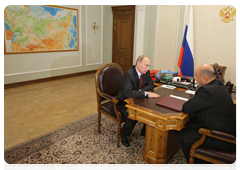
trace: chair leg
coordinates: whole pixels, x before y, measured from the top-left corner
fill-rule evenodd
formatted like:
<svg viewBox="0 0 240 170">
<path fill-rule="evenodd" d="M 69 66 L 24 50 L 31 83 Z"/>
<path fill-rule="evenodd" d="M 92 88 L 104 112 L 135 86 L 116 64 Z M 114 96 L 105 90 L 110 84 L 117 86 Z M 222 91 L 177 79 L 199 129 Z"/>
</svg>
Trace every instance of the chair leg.
<svg viewBox="0 0 240 170">
<path fill-rule="evenodd" d="M 98 112 L 98 133 L 100 133 L 100 129 L 101 121 L 101 114 L 102 113 Z"/>
<path fill-rule="evenodd" d="M 119 148 L 120 139 L 121 131 L 121 126 L 119 122 L 118 124 L 117 134 L 118 138 L 117 143 L 117 147 Z"/>
<path fill-rule="evenodd" d="M 194 164 L 194 157 L 190 157 L 189 160 L 189 164 Z"/>
</svg>

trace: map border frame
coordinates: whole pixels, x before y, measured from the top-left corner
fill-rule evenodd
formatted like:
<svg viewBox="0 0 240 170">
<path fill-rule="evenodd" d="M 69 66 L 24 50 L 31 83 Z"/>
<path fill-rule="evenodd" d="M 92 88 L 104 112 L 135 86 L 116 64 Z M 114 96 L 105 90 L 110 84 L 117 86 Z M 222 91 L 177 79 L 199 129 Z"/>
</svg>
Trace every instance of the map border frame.
<svg viewBox="0 0 240 170">
<path fill-rule="evenodd" d="M 77 49 L 66 49 L 58 50 L 60 49 L 52 50 L 43 50 L 33 51 L 35 50 L 27 51 L 19 51 L 15 52 L 11 51 L 12 52 L 7 52 L 6 48 L 5 35 L 5 27 L 4 30 L 4 54 L 17 54 L 32 53 L 37 53 L 52 52 L 58 52 L 73 51 L 79 51 L 79 24 L 78 9 L 66 7 L 59 6 L 53 5 L 38 5 L 41 6 L 45 6 L 55 8 L 60 8 L 64 9 L 73 10 L 77 12 L 77 38 L 78 36 L 77 41 Z"/>
</svg>

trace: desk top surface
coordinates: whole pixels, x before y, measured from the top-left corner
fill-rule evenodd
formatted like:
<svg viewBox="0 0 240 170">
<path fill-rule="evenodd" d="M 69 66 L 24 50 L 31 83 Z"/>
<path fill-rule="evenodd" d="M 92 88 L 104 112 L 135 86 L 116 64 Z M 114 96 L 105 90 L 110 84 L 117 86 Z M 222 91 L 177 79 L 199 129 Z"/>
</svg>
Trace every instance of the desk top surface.
<svg viewBox="0 0 240 170">
<path fill-rule="evenodd" d="M 174 116 L 181 117 L 186 114 L 182 113 L 184 112 L 179 112 L 156 104 L 156 102 L 160 100 L 163 96 L 168 95 L 173 95 L 185 98 L 190 99 L 194 96 L 193 94 L 185 93 L 186 89 L 177 88 L 173 89 L 169 89 L 160 87 L 156 87 L 158 88 L 155 88 L 154 92 L 160 95 L 160 98 L 130 98 L 125 100 L 128 104 L 127 103 L 126 107 L 131 106 L 142 111 L 146 111 L 146 112 L 165 117 Z M 232 96 L 233 100 L 236 99 L 236 95 Z"/>
<path fill-rule="evenodd" d="M 236 93 L 231 93 L 231 96 L 233 100 L 234 104 L 236 104 Z M 163 85 L 163 83 L 158 83 L 154 82 L 154 85 L 158 87 L 157 88 Z M 187 89 L 180 88 L 176 87 L 175 90 L 184 91 L 184 93 Z"/>
<path fill-rule="evenodd" d="M 163 96 L 168 95 L 173 95 L 189 99 L 193 97 L 193 95 L 191 94 L 186 93 L 182 91 L 172 89 L 162 88 L 157 88 L 154 92 L 160 95 L 160 98 L 154 99 L 156 98 L 143 98 L 145 99 L 135 98 L 133 100 L 135 105 L 136 105 L 147 108 L 148 109 L 153 110 L 157 112 L 159 112 L 163 114 L 174 113 L 178 113 L 180 112 L 161 106 L 157 105 L 156 102 L 160 100 Z"/>
</svg>

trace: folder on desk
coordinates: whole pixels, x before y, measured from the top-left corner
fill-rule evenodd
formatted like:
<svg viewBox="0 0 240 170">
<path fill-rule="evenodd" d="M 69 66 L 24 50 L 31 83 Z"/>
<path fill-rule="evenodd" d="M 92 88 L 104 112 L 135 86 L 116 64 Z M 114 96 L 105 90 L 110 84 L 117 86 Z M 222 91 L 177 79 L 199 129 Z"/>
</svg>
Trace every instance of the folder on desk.
<svg viewBox="0 0 240 170">
<path fill-rule="evenodd" d="M 180 112 L 182 109 L 183 104 L 187 101 L 176 98 L 165 95 L 166 96 L 164 96 L 157 102 L 155 103 L 157 104 L 161 106 L 162 106 L 175 110 Z"/>
</svg>

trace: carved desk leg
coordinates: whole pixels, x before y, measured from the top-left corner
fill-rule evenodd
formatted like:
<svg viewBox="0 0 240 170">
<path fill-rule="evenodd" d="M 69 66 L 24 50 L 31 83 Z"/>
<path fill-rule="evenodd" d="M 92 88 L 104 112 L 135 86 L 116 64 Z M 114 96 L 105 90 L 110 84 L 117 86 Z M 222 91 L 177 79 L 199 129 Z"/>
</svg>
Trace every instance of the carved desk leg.
<svg viewBox="0 0 240 170">
<path fill-rule="evenodd" d="M 174 145 L 170 146 L 168 145 L 168 141 L 169 131 L 163 131 L 155 128 L 155 127 L 148 125 L 146 125 L 145 145 L 145 147 L 143 151 L 143 159 L 147 162 L 153 164 L 165 164 L 169 160 L 173 153 L 174 152 L 176 152 L 179 147 L 177 142 L 176 139 L 172 142 L 170 142 Z"/>
</svg>

